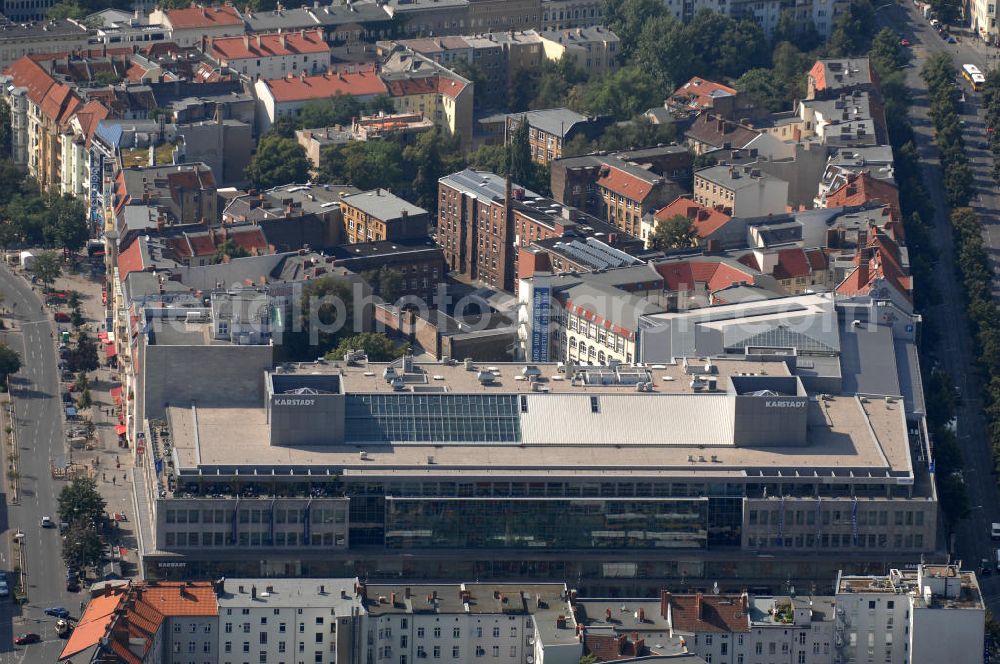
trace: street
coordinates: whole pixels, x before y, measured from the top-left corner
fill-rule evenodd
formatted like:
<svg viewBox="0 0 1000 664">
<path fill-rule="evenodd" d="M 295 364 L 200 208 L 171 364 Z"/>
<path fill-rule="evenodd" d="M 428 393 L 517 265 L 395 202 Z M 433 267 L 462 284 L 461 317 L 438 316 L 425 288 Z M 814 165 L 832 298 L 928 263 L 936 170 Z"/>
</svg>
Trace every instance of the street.
<svg viewBox="0 0 1000 664">
<path fill-rule="evenodd" d="M 974 37 L 962 36 L 960 43 L 949 45 L 933 30 L 911 2 L 904 2 L 878 14 L 881 23 L 901 32 L 912 42 L 913 62 L 906 75 L 913 99 L 911 118 L 924 171 L 924 181 L 936 210 L 932 233 L 939 255 L 933 276 L 939 293 L 939 302 L 932 310 L 920 312 L 938 325 L 941 346 L 938 353 L 943 369 L 952 377 L 962 397 L 958 410 L 958 440 L 964 457 L 964 478 L 971 510 L 969 517 L 955 524 L 946 524 L 945 532 L 954 531 L 954 542 L 945 542 L 968 569 L 977 569 L 981 559 L 986 559 L 995 567 L 997 549 L 1000 545 L 990 540 L 990 523 L 1000 521 L 1000 506 L 983 409 L 981 380 L 975 369 L 974 348 L 966 322 L 964 294 L 956 273 L 951 227 L 945 213 L 945 199 L 932 122 L 929 117 L 926 85 L 920 77 L 920 70 L 928 56 L 938 52 L 952 55 L 956 69 L 969 62 L 986 71 L 996 66 L 998 51 L 974 41 Z M 983 222 L 986 242 L 995 273 L 1000 255 L 1000 230 L 997 226 L 998 196 L 990 175 L 992 155 L 978 146 L 986 139 L 985 124 L 978 107 L 979 95 L 964 85 L 966 100 L 964 107 L 964 137 L 978 192 L 973 203 Z M 993 575 L 980 579 L 985 599 L 995 615 L 1000 609 L 1000 576 L 994 571 Z"/>
<path fill-rule="evenodd" d="M 0 290 L 5 296 L 4 307 L 13 314 L 17 330 L 3 334 L 11 347 L 21 353 L 23 366 L 20 372 L 11 378 L 12 395 L 15 405 L 19 453 L 20 505 L 11 505 L 5 500 L 6 512 L 0 523 L 4 545 L 0 549 L 3 556 L 3 567 L 11 578 L 11 591 L 14 587 L 12 554 L 16 555 L 11 536 L 17 530 L 23 531 L 28 585 L 28 603 L 18 609 L 10 598 L 0 602 L 0 663 L 55 661 L 65 642 L 55 635 L 55 619 L 44 615 L 45 607 L 65 606 L 75 618 L 79 616 L 79 604 L 84 595 L 65 592 L 65 567 L 62 562 L 58 529 L 41 529 L 41 516 L 49 516 L 57 521 L 57 495 L 63 484 L 53 479 L 50 470 L 50 460 L 57 460 L 65 455 L 62 417 L 56 359 L 49 310 L 43 310 L 39 299 L 22 277 L 15 275 L 4 265 L 0 265 Z M 13 647 L 13 638 L 24 631 L 41 634 L 44 643 L 21 647 Z"/>
</svg>

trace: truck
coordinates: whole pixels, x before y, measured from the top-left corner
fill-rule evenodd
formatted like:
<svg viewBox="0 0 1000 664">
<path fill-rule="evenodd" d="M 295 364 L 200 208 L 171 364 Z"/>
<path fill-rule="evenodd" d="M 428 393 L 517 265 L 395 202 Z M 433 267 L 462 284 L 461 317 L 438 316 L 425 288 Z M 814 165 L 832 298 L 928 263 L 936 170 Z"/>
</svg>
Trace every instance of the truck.
<svg viewBox="0 0 1000 664">
<path fill-rule="evenodd" d="M 65 619 L 59 619 L 56 623 L 56 629 L 57 635 L 61 638 L 66 638 L 70 634 L 71 628 L 69 622 Z"/>
</svg>

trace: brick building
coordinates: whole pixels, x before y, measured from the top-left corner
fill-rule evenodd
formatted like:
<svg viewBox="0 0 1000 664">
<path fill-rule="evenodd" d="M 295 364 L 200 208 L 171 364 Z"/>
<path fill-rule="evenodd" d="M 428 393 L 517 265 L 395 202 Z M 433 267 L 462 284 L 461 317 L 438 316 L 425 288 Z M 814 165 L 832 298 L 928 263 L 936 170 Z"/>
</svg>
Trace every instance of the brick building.
<svg viewBox="0 0 1000 664">
<path fill-rule="evenodd" d="M 426 235 L 429 227 L 429 212 L 412 204 L 384 189 L 376 189 L 369 191 L 342 197 L 340 205 L 344 226 L 344 236 L 348 244 L 364 243 L 391 240 L 413 239 Z"/>
</svg>

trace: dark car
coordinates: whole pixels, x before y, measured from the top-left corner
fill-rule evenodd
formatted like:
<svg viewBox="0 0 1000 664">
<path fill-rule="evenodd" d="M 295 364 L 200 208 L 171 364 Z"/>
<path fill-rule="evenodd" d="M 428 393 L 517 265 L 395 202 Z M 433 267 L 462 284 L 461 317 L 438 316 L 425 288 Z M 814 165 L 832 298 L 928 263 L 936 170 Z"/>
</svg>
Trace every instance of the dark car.
<svg viewBox="0 0 1000 664">
<path fill-rule="evenodd" d="M 26 645 L 41 642 L 41 636 L 35 633 L 26 633 L 20 635 L 16 637 L 14 641 L 15 645 Z"/>
<path fill-rule="evenodd" d="M 45 609 L 44 612 L 47 615 L 58 618 L 63 619 L 68 618 L 70 615 L 69 611 L 63 607 L 51 607 Z"/>
<path fill-rule="evenodd" d="M 79 592 L 81 588 L 80 583 L 78 578 L 67 578 L 65 587 L 67 592 Z"/>
<path fill-rule="evenodd" d="M 53 315 L 56 322 L 66 323 L 70 322 L 70 317 L 67 313 L 63 312 L 57 312 Z"/>
</svg>

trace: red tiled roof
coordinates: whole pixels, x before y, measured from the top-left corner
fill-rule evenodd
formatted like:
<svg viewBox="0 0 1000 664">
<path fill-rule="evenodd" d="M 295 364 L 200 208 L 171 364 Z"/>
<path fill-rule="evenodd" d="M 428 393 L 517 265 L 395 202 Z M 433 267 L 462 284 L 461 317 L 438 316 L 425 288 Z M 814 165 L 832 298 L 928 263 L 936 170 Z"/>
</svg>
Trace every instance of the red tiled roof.
<svg viewBox="0 0 1000 664">
<path fill-rule="evenodd" d="M 243 19 L 234 7 L 227 5 L 216 7 L 210 7 L 192 6 L 187 8 L 167 10 L 164 13 L 172 29 L 189 29 L 208 28 L 220 26 L 243 26 Z"/>
<path fill-rule="evenodd" d="M 751 631 L 748 613 L 740 596 L 705 595 L 699 593 L 695 595 L 674 595 L 670 602 L 673 630 L 684 632 L 719 632 L 738 633 Z"/>
<path fill-rule="evenodd" d="M 828 269 L 829 263 L 827 256 L 821 249 L 812 249 L 806 251 L 806 256 L 813 271 L 820 270 L 824 270 Z"/>
<path fill-rule="evenodd" d="M 29 99 L 38 106 L 43 114 L 58 125 L 63 125 L 80 105 L 80 99 L 68 85 L 56 82 L 48 72 L 31 58 L 23 57 L 8 67 L 4 72 L 12 77 L 14 86 L 25 88 Z"/>
<path fill-rule="evenodd" d="M 386 84 L 389 95 L 394 97 L 427 94 L 434 94 L 438 92 L 438 76 L 429 76 L 431 77 L 401 79 L 387 81 Z"/>
<path fill-rule="evenodd" d="M 858 175 L 852 174 L 845 183 L 826 196 L 826 208 L 861 205 L 874 202 L 889 206 L 893 219 L 901 219 L 900 210 L 899 191 L 892 183 L 874 178 L 866 171 Z"/>
<path fill-rule="evenodd" d="M 40 109 L 43 114 L 61 127 L 69 119 L 81 104 L 81 100 L 67 84 L 57 83 L 51 87 L 40 105 Z"/>
<path fill-rule="evenodd" d="M 119 279 L 124 280 L 129 273 L 134 271 L 137 272 L 144 270 L 140 245 L 142 241 L 137 239 L 131 243 L 129 247 L 119 254 L 118 259 Z"/>
<path fill-rule="evenodd" d="M 316 54 L 327 53 L 331 50 L 324 38 L 322 29 L 306 31 L 226 37 L 213 40 L 210 50 L 211 55 L 221 60 L 251 59 L 302 54 Z"/>
<path fill-rule="evenodd" d="M 108 117 L 110 111 L 101 102 L 94 100 L 86 102 L 76 115 L 86 138 L 85 146 L 89 148 L 95 131 L 99 122 Z"/>
<path fill-rule="evenodd" d="M 759 131 L 741 124 L 727 120 L 707 111 L 700 114 L 686 131 L 685 136 L 690 139 L 717 148 L 721 148 L 727 145 L 731 148 L 738 149 L 745 147 L 750 141 L 760 135 Z"/>
<path fill-rule="evenodd" d="M 238 246 L 252 254 L 257 253 L 262 253 L 268 251 L 268 244 L 263 232 L 259 227 L 255 227 L 236 231 L 230 231 L 227 236 Z"/>
<path fill-rule="evenodd" d="M 791 248 L 778 251 L 778 260 L 773 270 L 773 276 L 777 279 L 788 279 L 808 276 L 811 271 L 809 262 L 806 256 L 805 251 L 800 248 Z"/>
<path fill-rule="evenodd" d="M 598 185 L 623 196 L 631 200 L 640 202 L 644 201 L 652 190 L 654 185 L 650 182 L 633 174 L 610 165 L 602 167 L 602 174 L 597 181 Z"/>
<path fill-rule="evenodd" d="M 137 598 L 136 607 L 146 604 L 167 617 L 180 616 L 215 616 L 219 612 L 214 588 L 211 582 L 159 582 L 155 585 L 144 585 L 141 598 Z"/>
<path fill-rule="evenodd" d="M 606 634 L 595 634 L 584 632 L 584 651 L 593 655 L 601 662 L 638 657 L 648 654 L 648 650 L 644 644 L 644 639 L 631 640 L 624 634 L 614 636 Z"/>
<path fill-rule="evenodd" d="M 737 258 L 738 262 L 751 268 L 759 272 L 761 269 L 755 255 L 751 252 Z"/>
<path fill-rule="evenodd" d="M 313 76 L 288 77 L 280 79 L 271 79 L 264 82 L 276 102 L 293 102 L 327 98 L 342 94 L 354 96 L 373 96 L 387 93 L 388 88 L 373 69 L 356 72 L 343 72 L 335 74 L 324 74 Z"/>
<path fill-rule="evenodd" d="M 148 71 L 147 69 L 140 65 L 133 62 L 126 71 L 125 78 L 130 81 L 135 82 L 141 81 L 143 77 Z"/>
<path fill-rule="evenodd" d="M 715 291 L 735 284 L 746 283 L 753 283 L 758 271 L 750 269 L 743 270 L 728 262 L 720 259 L 696 259 L 681 261 L 667 261 L 653 265 L 664 280 L 666 288 L 672 291 L 679 291 L 688 290 L 701 283 L 705 284 L 709 291 Z"/>
<path fill-rule="evenodd" d="M 712 108 L 714 99 L 712 93 L 726 93 L 730 95 L 736 95 L 738 90 L 722 84 L 697 77 L 693 78 L 675 90 L 671 97 L 671 101 L 678 105 L 682 105 L 694 109 Z"/>
<path fill-rule="evenodd" d="M 879 281 L 885 281 L 907 299 L 912 299 L 912 279 L 901 264 L 898 244 L 876 229 L 874 234 L 865 247 L 859 249 L 854 258 L 856 269 L 847 276 L 842 283 L 837 286 L 836 291 L 844 295 L 868 294 L 877 286 Z"/>
<path fill-rule="evenodd" d="M 688 196 L 682 196 L 657 211 L 654 215 L 655 221 L 664 221 L 679 215 L 689 218 L 699 237 L 703 238 L 707 237 L 723 226 L 730 220 L 731 216 L 720 210 L 709 208 L 698 203 Z"/>
<path fill-rule="evenodd" d="M 463 82 L 445 77 L 437 77 L 437 92 L 455 99 L 465 88 L 466 84 Z"/>
</svg>

